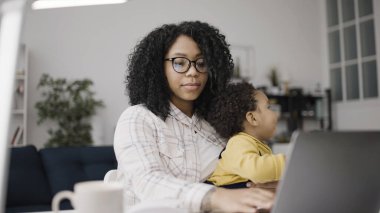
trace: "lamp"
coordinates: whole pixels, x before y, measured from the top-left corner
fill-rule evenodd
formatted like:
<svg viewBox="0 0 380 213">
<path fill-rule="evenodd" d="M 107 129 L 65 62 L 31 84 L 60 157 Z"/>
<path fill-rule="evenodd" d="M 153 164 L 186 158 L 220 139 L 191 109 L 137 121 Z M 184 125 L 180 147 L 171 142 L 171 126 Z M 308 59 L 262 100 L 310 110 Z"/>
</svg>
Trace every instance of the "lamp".
<svg viewBox="0 0 380 213">
<path fill-rule="evenodd" d="M 0 212 L 4 212 L 5 191 L 6 187 L 8 162 L 8 142 L 9 123 L 11 111 L 11 107 L 16 68 L 20 37 L 22 29 L 24 10 L 25 9 L 27 0 L 9 0 L 4 2 L 0 6 L 1 21 L 0 26 L 0 100 L 1 105 L 0 110 Z M 128 0 L 38 0 L 32 4 L 33 9 L 41 9 L 78 6 L 97 5 L 124 3 Z"/>
<path fill-rule="evenodd" d="M 85 6 L 95 5 L 114 4 L 119 4 L 127 2 L 127 0 L 38 0 L 34 2 L 33 1 L 32 8 L 35 9 L 42 9 L 59 8 L 66 7 Z"/>
</svg>

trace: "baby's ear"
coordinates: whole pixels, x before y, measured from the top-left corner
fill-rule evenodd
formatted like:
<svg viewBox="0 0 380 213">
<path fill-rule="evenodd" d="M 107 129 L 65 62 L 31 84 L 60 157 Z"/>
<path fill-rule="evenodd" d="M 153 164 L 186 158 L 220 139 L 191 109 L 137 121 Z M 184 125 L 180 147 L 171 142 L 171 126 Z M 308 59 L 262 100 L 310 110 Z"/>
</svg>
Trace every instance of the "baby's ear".
<svg viewBox="0 0 380 213">
<path fill-rule="evenodd" d="M 248 111 L 246 114 L 246 119 L 249 123 L 251 125 L 255 127 L 259 125 L 259 121 L 257 112 L 253 111 Z"/>
</svg>

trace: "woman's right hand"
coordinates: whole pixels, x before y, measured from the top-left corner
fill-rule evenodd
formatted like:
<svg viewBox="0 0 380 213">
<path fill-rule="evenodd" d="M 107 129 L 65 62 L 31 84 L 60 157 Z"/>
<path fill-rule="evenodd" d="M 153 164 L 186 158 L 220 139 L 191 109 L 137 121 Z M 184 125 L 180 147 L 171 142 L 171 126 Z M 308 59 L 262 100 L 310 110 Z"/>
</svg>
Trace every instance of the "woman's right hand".
<svg viewBox="0 0 380 213">
<path fill-rule="evenodd" d="M 211 196 L 211 210 L 218 212 L 218 211 L 225 212 L 246 212 L 255 213 L 264 210 L 268 210 L 268 211 L 272 208 L 274 199 L 274 193 L 263 189 L 257 188 L 232 189 L 226 189 L 218 187 Z"/>
</svg>

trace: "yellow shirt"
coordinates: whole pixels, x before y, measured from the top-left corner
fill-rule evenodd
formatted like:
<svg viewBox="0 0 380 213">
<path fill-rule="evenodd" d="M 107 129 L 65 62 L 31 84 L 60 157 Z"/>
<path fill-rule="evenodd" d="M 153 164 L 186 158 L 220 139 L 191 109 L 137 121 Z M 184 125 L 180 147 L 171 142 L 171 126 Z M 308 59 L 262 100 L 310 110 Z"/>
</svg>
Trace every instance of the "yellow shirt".
<svg viewBox="0 0 380 213">
<path fill-rule="evenodd" d="M 268 146 L 252 136 L 245 133 L 241 132 L 230 138 L 227 144 L 225 151 L 222 152 L 221 158 L 218 163 L 217 168 L 208 180 L 209 181 L 218 186 L 232 184 L 241 182 L 245 182 L 249 180 L 255 183 L 262 183 L 274 181 L 278 181 L 283 173 L 285 162 L 285 157 L 281 154 L 274 155 Z"/>
</svg>

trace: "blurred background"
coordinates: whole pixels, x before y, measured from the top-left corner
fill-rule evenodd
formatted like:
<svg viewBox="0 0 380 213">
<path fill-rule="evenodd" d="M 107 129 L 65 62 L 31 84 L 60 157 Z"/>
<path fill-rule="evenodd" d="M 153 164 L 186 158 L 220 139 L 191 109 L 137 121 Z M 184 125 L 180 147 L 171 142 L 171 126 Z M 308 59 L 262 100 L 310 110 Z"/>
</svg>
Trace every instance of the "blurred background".
<svg viewBox="0 0 380 213">
<path fill-rule="evenodd" d="M 37 85 L 44 73 L 54 78 L 63 78 L 67 80 L 88 79 L 93 82 L 92 89 L 96 98 L 104 103 L 104 107 L 98 109 L 90 121 L 93 129 L 92 134 L 95 145 L 110 145 L 113 141 L 113 134 L 118 117 L 128 105 L 128 98 L 125 94 L 124 85 L 127 58 L 138 41 L 154 28 L 166 23 L 175 23 L 187 20 L 198 20 L 208 22 L 221 30 L 227 37 L 235 63 L 235 78 L 247 80 L 266 91 L 280 116 L 277 132 L 274 142 L 286 142 L 291 132 L 296 129 L 311 130 L 319 129 L 352 130 L 380 130 L 380 110 L 378 60 L 380 29 L 380 0 L 206 0 L 131 0 L 124 4 L 40 10 L 27 9 L 22 39 L 24 55 L 20 57 L 20 75 L 24 75 L 16 85 L 15 100 L 21 111 L 13 113 L 10 134 L 10 143 L 18 127 L 23 130 L 23 138 L 15 144 L 32 144 L 39 148 L 43 147 L 49 137 L 47 130 L 53 124 L 48 122 L 36 125 L 39 118 L 35 104 L 42 99 L 41 91 L 37 90 Z"/>
</svg>

